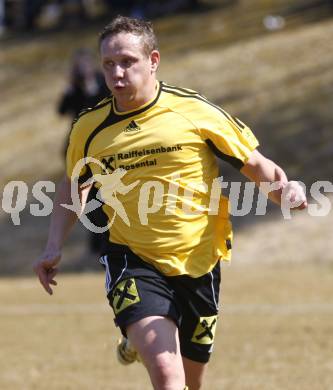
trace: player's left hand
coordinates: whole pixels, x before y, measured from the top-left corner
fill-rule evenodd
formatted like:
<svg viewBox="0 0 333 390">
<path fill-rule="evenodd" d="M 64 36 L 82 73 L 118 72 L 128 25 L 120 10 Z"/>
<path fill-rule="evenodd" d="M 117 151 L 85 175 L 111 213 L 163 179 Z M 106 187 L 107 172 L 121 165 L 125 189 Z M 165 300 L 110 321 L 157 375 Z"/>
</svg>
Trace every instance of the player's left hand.
<svg viewBox="0 0 333 390">
<path fill-rule="evenodd" d="M 301 210 L 306 209 L 308 205 L 306 195 L 302 186 L 296 181 L 289 181 L 283 188 L 282 190 L 281 201 L 282 204 L 288 204 L 289 208 L 292 209 Z"/>
</svg>

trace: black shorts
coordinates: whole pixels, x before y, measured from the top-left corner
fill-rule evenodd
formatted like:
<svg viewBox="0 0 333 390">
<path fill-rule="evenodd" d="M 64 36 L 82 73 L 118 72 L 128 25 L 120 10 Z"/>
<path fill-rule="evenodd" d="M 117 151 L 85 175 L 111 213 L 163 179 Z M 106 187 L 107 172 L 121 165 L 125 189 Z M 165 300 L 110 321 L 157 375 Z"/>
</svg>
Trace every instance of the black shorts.
<svg viewBox="0 0 333 390">
<path fill-rule="evenodd" d="M 208 361 L 212 352 L 218 312 L 218 305 L 220 282 L 220 263 L 219 260 L 212 271 L 198 278 L 192 278 L 186 275 L 168 277 L 162 274 L 151 265 L 143 261 L 126 246 L 115 245 L 110 253 L 101 257 L 100 261 L 106 269 L 106 288 L 108 300 L 115 314 L 115 322 L 120 328 L 124 336 L 126 336 L 126 328 L 131 324 L 143 318 L 150 316 L 164 316 L 173 320 L 178 325 L 181 351 L 182 356 L 195 361 L 204 363 Z"/>
</svg>

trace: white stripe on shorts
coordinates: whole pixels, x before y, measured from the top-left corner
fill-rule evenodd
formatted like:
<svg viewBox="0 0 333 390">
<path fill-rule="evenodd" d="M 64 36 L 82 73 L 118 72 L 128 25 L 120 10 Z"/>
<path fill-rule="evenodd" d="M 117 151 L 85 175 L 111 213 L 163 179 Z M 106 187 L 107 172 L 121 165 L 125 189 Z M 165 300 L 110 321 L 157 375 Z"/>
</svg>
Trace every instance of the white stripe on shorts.
<svg viewBox="0 0 333 390">
<path fill-rule="evenodd" d="M 213 285 L 214 277 L 212 272 L 213 271 L 209 272 L 211 277 L 211 282 L 212 294 L 214 302 L 217 312 L 219 311 L 219 308 L 216 301 L 215 294 L 214 283 Z"/>
<path fill-rule="evenodd" d="M 108 261 L 108 259 L 106 255 L 104 256 L 102 256 L 99 261 L 101 261 L 99 262 L 105 266 L 105 273 L 106 271 L 105 280 L 105 287 L 107 294 L 111 291 L 111 282 L 112 278 L 110 272 Z"/>
<path fill-rule="evenodd" d="M 125 254 L 124 256 L 125 264 L 119 276 L 110 288 L 110 290 L 108 291 L 110 291 L 116 286 L 118 282 L 121 278 L 123 274 L 127 267 L 127 255 Z"/>
</svg>

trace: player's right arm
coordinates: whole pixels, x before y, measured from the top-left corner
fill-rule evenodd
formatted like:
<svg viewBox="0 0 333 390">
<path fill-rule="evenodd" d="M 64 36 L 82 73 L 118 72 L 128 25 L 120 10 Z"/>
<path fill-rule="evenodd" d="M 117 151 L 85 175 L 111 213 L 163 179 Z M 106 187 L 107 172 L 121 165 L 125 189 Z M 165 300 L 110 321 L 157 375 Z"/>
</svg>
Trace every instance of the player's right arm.
<svg viewBox="0 0 333 390">
<path fill-rule="evenodd" d="M 96 123 L 103 121 L 108 114 L 109 110 L 109 106 L 101 104 L 100 110 L 98 106 L 94 109 L 81 113 L 78 118 L 73 123 L 66 155 L 66 174 L 57 187 L 51 219 L 47 243 L 44 252 L 34 264 L 34 270 L 47 293 L 52 294 L 52 285 L 56 285 L 54 278 L 57 272 L 57 266 L 60 261 L 62 248 L 67 237 L 71 229 L 79 217 L 76 212 L 61 206 L 62 204 L 69 205 L 73 205 L 71 189 L 73 182 L 79 181 L 75 187 L 77 189 L 81 207 L 81 213 L 84 208 L 91 185 L 84 188 L 80 187 L 80 183 L 85 182 L 91 174 L 89 167 L 84 164 L 81 168 L 81 163 L 85 156 L 85 148 L 91 136 L 91 130 L 96 128 Z M 81 170 L 76 173 L 76 168 L 78 163 Z"/>
<path fill-rule="evenodd" d="M 72 204 L 71 193 L 71 181 L 65 176 L 59 184 L 54 201 L 53 211 L 51 217 L 47 243 L 44 251 L 37 261 L 34 264 L 34 270 L 46 292 L 52 295 L 53 292 L 51 286 L 57 284 L 54 278 L 57 272 L 57 266 L 60 261 L 62 248 L 68 235 L 78 218 L 75 212 L 61 206 L 61 204 Z M 78 186 L 80 201 L 83 209 L 85 204 L 85 203 L 90 187 L 87 187 L 83 189 Z"/>
<path fill-rule="evenodd" d="M 72 210 L 62 207 L 61 204 L 72 205 L 71 182 L 77 179 L 73 172 L 76 165 L 84 156 L 84 146 L 89 135 L 89 129 L 94 125 L 87 120 L 88 115 L 84 115 L 74 122 L 70 134 L 66 157 L 66 174 L 57 186 L 57 190 L 53 204 L 53 211 L 51 217 L 47 243 L 42 255 L 37 260 L 34 264 L 34 270 L 47 293 L 52 294 L 53 292 L 51 286 L 56 284 L 54 278 L 57 272 L 57 266 L 60 261 L 62 248 L 69 233 L 78 218 L 77 214 Z M 82 188 L 78 185 L 76 185 L 82 209 L 84 208 L 86 198 L 89 191 L 90 187 Z M 85 173 L 86 169 L 85 166 L 78 176 Z"/>
</svg>

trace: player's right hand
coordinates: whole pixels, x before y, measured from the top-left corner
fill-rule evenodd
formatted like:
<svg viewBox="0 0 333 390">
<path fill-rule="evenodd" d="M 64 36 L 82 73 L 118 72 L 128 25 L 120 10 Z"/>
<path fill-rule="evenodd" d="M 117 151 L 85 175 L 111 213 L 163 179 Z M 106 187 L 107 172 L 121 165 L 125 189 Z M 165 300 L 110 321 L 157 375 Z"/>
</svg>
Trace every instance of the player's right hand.
<svg viewBox="0 0 333 390">
<path fill-rule="evenodd" d="M 57 286 L 57 282 L 54 279 L 56 275 L 58 270 L 56 266 L 59 262 L 61 257 L 61 252 L 57 250 L 46 250 L 38 260 L 34 263 L 33 268 L 35 272 L 38 277 L 40 282 L 47 293 L 51 295 L 53 294 L 53 289 L 52 291 L 51 285 Z"/>
</svg>

